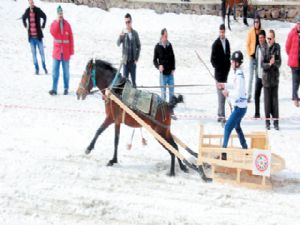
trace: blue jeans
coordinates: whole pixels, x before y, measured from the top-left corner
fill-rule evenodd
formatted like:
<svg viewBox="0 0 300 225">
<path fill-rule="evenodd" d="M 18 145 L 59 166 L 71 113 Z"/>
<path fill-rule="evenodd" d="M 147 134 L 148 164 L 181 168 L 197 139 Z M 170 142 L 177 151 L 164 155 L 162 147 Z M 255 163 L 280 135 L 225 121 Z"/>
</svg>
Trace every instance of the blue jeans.
<svg viewBox="0 0 300 225">
<path fill-rule="evenodd" d="M 33 61 L 35 68 L 36 72 L 39 72 L 39 67 L 37 58 L 36 49 L 38 47 L 40 54 L 42 62 L 43 69 L 46 70 L 45 57 L 44 52 L 43 41 L 38 39 L 39 38 L 30 38 L 30 43 L 31 49 L 33 60 Z"/>
<path fill-rule="evenodd" d="M 292 99 L 295 100 L 299 100 L 298 91 L 300 83 L 300 68 L 292 68 Z"/>
<path fill-rule="evenodd" d="M 161 96 L 164 101 L 166 101 L 166 85 L 168 85 L 169 89 L 169 102 L 171 99 L 173 95 L 174 97 L 174 76 L 172 74 L 166 75 L 160 74 L 160 86 L 162 86 L 161 89 Z"/>
<path fill-rule="evenodd" d="M 62 63 L 63 72 L 64 86 L 64 90 L 68 90 L 69 88 L 69 60 L 61 60 L 53 59 L 53 63 L 52 72 L 53 83 L 52 90 L 56 91 L 57 93 L 57 89 L 59 77 L 59 71 L 60 63 Z"/>
<path fill-rule="evenodd" d="M 240 108 L 235 106 L 233 111 L 230 116 L 225 125 L 224 133 L 223 148 L 227 148 L 230 135 L 233 129 L 235 128 L 236 132 L 237 132 L 240 143 L 243 149 L 247 149 L 248 147 L 242 130 L 240 126 L 241 121 L 245 114 L 246 114 L 247 108 Z"/>
<path fill-rule="evenodd" d="M 129 74 L 130 72 L 131 78 L 131 79 L 133 87 L 136 87 L 136 63 L 134 62 L 127 62 L 127 64 L 124 64 L 123 67 L 123 74 L 128 80 Z"/>
<path fill-rule="evenodd" d="M 253 81 L 253 79 L 256 67 L 256 59 L 255 59 L 251 57 L 250 59 L 249 66 L 249 72 L 248 87 L 248 99 L 251 99 L 252 95 Z"/>
</svg>

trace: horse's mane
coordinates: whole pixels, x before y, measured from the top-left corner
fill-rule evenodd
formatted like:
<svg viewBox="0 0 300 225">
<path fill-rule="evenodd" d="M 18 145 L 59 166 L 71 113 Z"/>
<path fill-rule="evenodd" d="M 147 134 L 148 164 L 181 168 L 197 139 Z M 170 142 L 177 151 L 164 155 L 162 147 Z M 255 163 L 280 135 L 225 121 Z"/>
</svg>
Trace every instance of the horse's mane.
<svg viewBox="0 0 300 225">
<path fill-rule="evenodd" d="M 114 74 L 118 71 L 117 70 L 116 68 L 112 66 L 112 64 L 108 62 L 103 60 L 97 59 L 95 62 L 97 67 L 99 67 L 105 70 L 109 70 L 110 71 Z"/>
</svg>

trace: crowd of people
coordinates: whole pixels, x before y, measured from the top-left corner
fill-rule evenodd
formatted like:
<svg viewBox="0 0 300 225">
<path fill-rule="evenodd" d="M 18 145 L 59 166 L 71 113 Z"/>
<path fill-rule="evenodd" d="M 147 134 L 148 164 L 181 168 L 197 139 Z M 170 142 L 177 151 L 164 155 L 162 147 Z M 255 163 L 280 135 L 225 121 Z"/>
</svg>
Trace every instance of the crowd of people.
<svg viewBox="0 0 300 225">
<path fill-rule="evenodd" d="M 275 31 L 273 30 L 266 31 L 262 29 L 261 21 L 259 15 L 254 16 L 254 22 L 253 27 L 250 28 L 247 35 L 246 46 L 247 53 L 249 60 L 248 89 L 244 91 L 247 93 L 247 103 L 252 102 L 253 90 L 253 81 L 255 81 L 254 95 L 255 111 L 254 118 L 261 118 L 260 107 L 260 97 L 263 89 L 264 97 L 265 124 L 267 130 L 271 130 L 271 121 L 273 121 L 274 129 L 279 130 L 279 106 L 278 99 L 279 75 L 280 77 L 279 69 L 282 63 L 281 56 L 281 47 L 276 41 Z M 219 29 L 219 36 L 214 42 L 212 46 L 211 57 L 211 63 L 215 70 L 215 78 L 217 85 L 218 107 L 217 115 L 218 117 L 218 122 L 224 123 L 226 122 L 225 111 L 225 96 L 219 88 L 218 84 L 227 82 L 228 75 L 230 68 L 230 44 L 228 40 L 225 36 L 225 26 L 222 24 Z M 299 107 L 300 101 L 298 94 L 300 80 L 300 47 L 300 16 L 298 16 L 296 26 L 290 31 L 285 45 L 285 49 L 288 55 L 288 64 L 291 68 L 292 72 L 292 99 L 296 107 Z M 239 123 L 236 128 L 239 129 Z M 231 64 L 232 70 L 234 68 Z M 242 101 L 240 99 L 235 101 Z"/>
<path fill-rule="evenodd" d="M 245 75 L 241 68 L 244 58 L 242 51 L 236 51 L 231 55 L 230 43 L 225 34 L 226 32 L 225 25 L 221 24 L 219 28 L 219 37 L 212 43 L 211 59 L 211 63 L 215 71 L 214 72 L 218 102 L 217 121 L 225 125 L 224 139 L 224 143 L 223 147 L 226 147 L 230 133 L 235 128 L 239 136 L 242 147 L 247 149 L 247 147 L 240 124 L 247 110 L 247 103 L 251 103 L 253 94 L 253 80 L 255 84 L 254 93 L 255 113 L 253 118 L 260 118 L 260 97 L 263 89 L 264 101 L 265 121 L 266 129 L 270 129 L 271 121 L 273 121 L 274 129 L 279 130 L 279 112 L 278 95 L 279 79 L 280 75 L 279 70 L 282 62 L 281 57 L 281 48 L 275 39 L 275 31 L 271 29 L 268 31 L 263 30 L 260 17 L 256 14 L 253 25 L 248 31 L 246 43 L 246 49 L 249 60 L 249 74 Z M 60 64 L 62 65 L 64 85 L 64 95 L 68 95 L 70 78 L 69 67 L 70 58 L 74 53 L 74 46 L 73 35 L 71 26 L 64 17 L 62 6 L 57 6 L 57 19 L 53 21 L 50 27 L 50 32 L 53 37 L 52 87 L 48 94 L 53 95 L 57 95 L 57 90 Z M 175 57 L 172 44 L 168 39 L 168 32 L 165 28 L 161 30 L 160 41 L 154 46 L 153 64 L 158 70 L 161 89 L 161 97 L 166 101 L 166 88 L 169 87 L 169 100 L 174 94 L 174 89 Z M 39 8 L 35 6 L 33 0 L 29 0 L 29 6 L 22 17 L 24 26 L 28 31 L 28 38 L 31 48 L 34 66 L 36 75 L 40 74 L 39 64 L 37 58 L 36 50 L 38 47 L 41 58 L 42 64 L 45 74 L 49 73 L 46 66 L 43 42 L 43 29 L 45 28 L 47 19 L 46 14 Z M 136 87 L 136 71 L 141 49 L 141 44 L 138 32 L 133 28 L 131 15 L 127 13 L 124 18 L 126 27 L 120 34 L 117 40 L 117 45 L 122 47 L 123 76 L 131 79 L 133 87 Z M 297 108 L 300 104 L 300 99 L 298 93 L 300 82 L 300 14 L 297 19 L 296 26 L 289 32 L 285 45 L 285 49 L 288 56 L 288 65 L 291 69 L 292 73 L 292 100 Z M 225 113 L 225 102 L 228 97 L 234 109 L 227 121 Z M 227 83 L 229 72 L 231 68 L 234 72 L 234 83 L 231 85 Z M 246 77 L 248 77 L 248 83 L 246 83 Z"/>
<path fill-rule="evenodd" d="M 59 73 L 60 63 L 62 66 L 63 71 L 64 89 L 64 95 L 68 95 L 70 74 L 69 71 L 69 64 L 70 58 L 74 53 L 74 46 L 73 35 L 71 26 L 68 22 L 63 15 L 63 10 L 61 6 L 57 6 L 57 19 L 53 21 L 50 27 L 50 32 L 53 37 L 53 51 L 52 55 L 53 59 L 52 68 L 52 88 L 49 92 L 50 95 L 57 95 L 57 89 L 59 77 Z M 28 39 L 31 47 L 33 62 L 35 69 L 35 74 L 38 75 L 40 74 L 39 66 L 37 58 L 36 49 L 38 48 L 40 53 L 42 64 L 45 74 L 48 74 L 48 71 L 46 67 L 43 42 L 43 30 L 46 25 L 47 17 L 45 13 L 38 7 L 36 7 L 33 0 L 28 0 L 29 6 L 26 10 L 22 17 L 23 22 L 24 26 L 28 31 Z M 43 24 L 41 26 L 41 20 L 43 20 Z"/>
</svg>

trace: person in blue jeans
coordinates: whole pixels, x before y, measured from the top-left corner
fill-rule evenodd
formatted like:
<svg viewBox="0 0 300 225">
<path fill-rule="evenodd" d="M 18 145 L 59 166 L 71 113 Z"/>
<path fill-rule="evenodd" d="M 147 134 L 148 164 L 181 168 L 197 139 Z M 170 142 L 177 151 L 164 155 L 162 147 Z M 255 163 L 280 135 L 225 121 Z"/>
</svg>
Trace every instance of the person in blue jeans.
<svg viewBox="0 0 300 225">
<path fill-rule="evenodd" d="M 160 76 L 161 96 L 163 100 L 166 100 L 166 87 L 168 84 L 169 90 L 169 101 L 171 101 L 171 99 L 174 94 L 174 82 L 175 62 L 175 58 L 173 50 L 172 45 L 168 40 L 168 33 L 166 29 L 164 28 L 161 32 L 161 37 L 160 42 L 156 44 L 154 51 L 154 55 L 153 62 L 155 67 L 159 70 L 160 74 Z"/>
<path fill-rule="evenodd" d="M 74 42 L 72 29 L 70 23 L 64 19 L 62 7 L 58 5 L 57 10 L 57 19 L 53 21 L 50 27 L 50 32 L 54 39 L 53 56 L 52 78 L 53 78 L 52 88 L 48 93 L 53 96 L 57 94 L 57 89 L 59 77 L 59 70 L 60 64 L 62 64 L 64 84 L 64 95 L 68 95 L 69 85 L 69 79 L 70 75 L 69 70 L 70 57 L 74 54 Z"/>
<path fill-rule="evenodd" d="M 45 13 L 39 8 L 34 5 L 34 1 L 33 0 L 29 0 L 29 6 L 26 10 L 22 17 L 23 24 L 26 29 L 27 29 L 28 33 L 28 40 L 30 44 L 33 59 L 33 63 L 35 67 L 35 74 L 38 75 L 39 73 L 39 65 L 38 63 L 36 50 L 38 47 L 41 58 L 42 64 L 45 74 L 49 74 L 46 67 L 44 51 L 43 40 L 43 34 L 42 29 L 44 29 L 46 25 L 46 22 L 47 18 Z M 43 23 L 41 26 L 41 19 L 43 19 Z"/>
<path fill-rule="evenodd" d="M 223 89 L 223 95 L 229 99 L 234 107 L 234 109 L 230 116 L 225 125 L 224 131 L 223 148 L 227 148 L 230 135 L 233 129 L 235 128 L 239 138 L 240 143 L 243 149 L 247 149 L 248 147 L 243 132 L 241 128 L 241 121 L 245 115 L 247 111 L 247 97 L 245 85 L 245 77 L 240 67 L 243 62 L 243 55 L 239 50 L 233 53 L 231 60 L 231 64 L 234 71 L 234 84 L 222 83 L 218 83 L 218 88 Z M 226 159 L 226 154 L 222 154 L 222 159 Z"/>
</svg>

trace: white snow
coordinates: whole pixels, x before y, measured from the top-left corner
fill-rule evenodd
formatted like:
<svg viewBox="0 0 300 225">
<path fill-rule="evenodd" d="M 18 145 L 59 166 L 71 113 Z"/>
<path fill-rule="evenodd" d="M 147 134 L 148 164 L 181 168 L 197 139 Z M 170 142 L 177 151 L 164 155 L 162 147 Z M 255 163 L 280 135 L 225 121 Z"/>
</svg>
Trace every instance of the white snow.
<svg viewBox="0 0 300 225">
<path fill-rule="evenodd" d="M 112 126 L 101 135 L 93 152 L 87 156 L 83 153 L 104 118 L 104 105 L 99 95 L 90 96 L 84 101 L 77 101 L 75 91 L 88 59 L 94 56 L 110 61 L 118 68 L 122 50 L 116 46 L 116 40 L 124 25 L 123 17 L 127 11 L 133 15 L 133 24 L 139 33 L 142 44 L 141 58 L 138 64 L 137 81 L 138 85 L 158 85 L 158 74 L 152 63 L 153 48 L 159 37 L 160 30 L 165 26 L 169 32 L 169 38 L 174 47 L 177 65 L 175 80 L 176 84 L 207 84 L 212 86 L 176 89 L 176 93 L 185 93 L 185 103 L 177 107 L 176 115 L 192 115 L 203 118 L 199 120 L 180 120 L 173 122 L 172 131 L 197 151 L 200 122 L 205 125 L 207 132 L 223 133 L 216 121 L 216 97 L 214 83 L 206 69 L 197 59 L 194 50 L 198 50 L 201 55 L 209 66 L 210 46 L 217 36 L 220 17 L 170 14 L 157 15 L 152 10 L 135 10 L 113 9 L 109 12 L 94 8 L 61 3 L 65 17 L 72 25 L 75 42 L 75 54 L 71 61 L 71 94 L 67 96 L 62 95 L 62 77 L 59 83 L 59 96 L 53 97 L 48 95 L 52 82 L 51 75 L 35 76 L 26 31 L 19 19 L 27 6 L 27 0 L 18 1 L 2 0 L 0 6 L 0 55 L 1 60 L 0 105 L 0 225 L 55 224 L 59 225 L 96 224 L 259 224 L 300 224 L 300 166 L 299 162 L 300 150 L 299 144 L 300 130 L 299 108 L 294 107 L 291 100 L 291 73 L 288 67 L 284 46 L 287 35 L 294 24 L 274 21 L 263 21 L 263 27 L 267 30 L 272 28 L 276 30 L 277 41 L 281 44 L 283 59 L 279 94 L 280 98 L 280 116 L 285 119 L 280 122 L 281 131 L 270 130 L 269 135 L 270 143 L 273 151 L 281 155 L 286 161 L 286 169 L 273 177 L 275 188 L 271 191 L 261 191 L 216 184 L 204 184 L 196 172 L 185 174 L 176 167 L 176 177 L 172 178 L 165 175 L 169 172 L 170 160 L 169 154 L 144 130 L 149 146 L 142 147 L 139 134 L 135 135 L 133 148 L 130 152 L 126 148 L 132 129 L 122 125 L 119 149 L 119 163 L 113 167 L 105 167 L 113 152 L 114 130 Z M 48 18 L 44 41 L 48 69 L 51 74 L 52 37 L 49 32 L 49 27 L 56 14 L 57 3 L 35 1 L 46 13 Z M 243 26 L 241 21 L 232 23 L 232 32 L 227 31 L 227 36 L 230 41 L 232 50 L 241 49 L 245 54 L 245 41 L 248 28 Z M 264 122 L 249 120 L 254 113 L 254 104 L 251 103 L 242 126 L 245 132 L 264 130 Z M 248 61 L 246 57 L 244 69 L 248 74 Z"/>
</svg>

